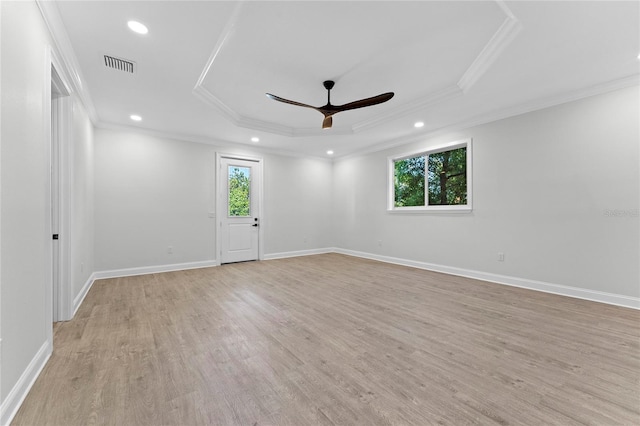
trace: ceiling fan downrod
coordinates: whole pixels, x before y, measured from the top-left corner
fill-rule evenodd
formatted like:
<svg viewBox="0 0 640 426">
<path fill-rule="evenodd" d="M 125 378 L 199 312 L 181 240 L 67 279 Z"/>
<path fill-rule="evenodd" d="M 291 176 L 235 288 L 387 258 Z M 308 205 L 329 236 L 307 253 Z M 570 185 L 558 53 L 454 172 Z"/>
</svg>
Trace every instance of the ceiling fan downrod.
<svg viewBox="0 0 640 426">
<path fill-rule="evenodd" d="M 328 92 L 327 97 L 328 97 L 327 106 L 329 106 L 331 105 L 330 100 L 330 92 L 333 87 L 334 87 L 335 83 L 335 82 L 331 80 L 328 80 L 323 82 L 323 85 Z"/>
</svg>

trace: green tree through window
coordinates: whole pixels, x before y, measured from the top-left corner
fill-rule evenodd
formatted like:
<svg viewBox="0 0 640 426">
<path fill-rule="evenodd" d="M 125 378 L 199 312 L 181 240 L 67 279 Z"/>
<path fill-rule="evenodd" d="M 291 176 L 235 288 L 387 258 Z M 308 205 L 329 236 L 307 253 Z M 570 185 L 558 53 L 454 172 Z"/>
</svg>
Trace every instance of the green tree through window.
<svg viewBox="0 0 640 426">
<path fill-rule="evenodd" d="M 228 198 L 229 216 L 250 216 L 250 168 L 234 166 L 229 166 L 228 175 Z"/>
<path fill-rule="evenodd" d="M 447 150 L 422 153 L 412 157 L 393 160 L 394 179 L 393 184 L 393 207 L 419 207 L 457 205 L 466 206 L 468 201 L 467 193 L 468 189 L 467 174 L 467 145 Z"/>
<path fill-rule="evenodd" d="M 429 205 L 463 205 L 467 203 L 466 164 L 466 149 L 465 147 L 452 150 L 429 154 L 428 159 L 428 177 Z"/>
<path fill-rule="evenodd" d="M 395 161 L 395 207 L 425 206 L 425 189 L 424 185 L 425 179 L 425 156 L 421 156 Z"/>
</svg>

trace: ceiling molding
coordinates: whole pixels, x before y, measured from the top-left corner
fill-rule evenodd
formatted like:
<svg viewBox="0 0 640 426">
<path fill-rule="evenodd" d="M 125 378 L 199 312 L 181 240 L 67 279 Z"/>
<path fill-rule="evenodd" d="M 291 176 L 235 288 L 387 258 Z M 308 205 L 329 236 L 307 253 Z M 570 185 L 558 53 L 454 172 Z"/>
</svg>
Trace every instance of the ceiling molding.
<svg viewBox="0 0 640 426">
<path fill-rule="evenodd" d="M 477 116 L 438 128 L 430 129 L 418 134 L 413 134 L 394 139 L 343 155 L 337 155 L 331 159 L 318 155 L 304 154 L 283 149 L 252 145 L 251 144 L 184 134 L 166 132 L 133 126 L 102 122 L 93 123 L 96 128 L 109 130 L 134 132 L 168 139 L 198 143 L 216 146 L 227 146 L 253 150 L 273 154 L 299 158 L 312 158 L 323 159 L 328 161 L 343 160 L 381 151 L 431 138 L 448 133 L 459 131 L 523 114 L 609 92 L 635 86 L 640 87 L 640 74 L 634 74 L 629 76 L 602 84 L 594 85 L 588 88 L 554 96 Z"/>
<path fill-rule="evenodd" d="M 329 136 L 350 135 L 354 133 L 353 127 L 345 126 L 332 126 L 330 130 L 319 128 L 321 127 L 310 128 L 294 129 L 294 136 L 298 136 L 302 137 L 307 136 Z"/>
<path fill-rule="evenodd" d="M 477 126 L 556 106 L 586 98 L 622 89 L 637 86 L 640 90 L 640 74 L 635 74 L 618 79 L 577 90 L 517 105 L 455 122 L 439 128 L 428 129 L 419 134 L 412 134 L 384 142 L 341 156 L 336 156 L 335 159 L 346 159 L 377 152 L 435 137 L 447 133 L 457 132 Z"/>
<path fill-rule="evenodd" d="M 241 116 L 235 123 L 237 126 L 254 130 L 259 131 L 291 137 L 294 136 L 294 129 L 287 126 L 255 119 L 248 117 Z"/>
<path fill-rule="evenodd" d="M 357 132 L 370 129 L 377 126 L 396 119 L 430 107 L 437 104 L 454 98 L 463 94 L 462 90 L 457 85 L 453 85 L 430 93 L 418 99 L 401 105 L 394 108 L 393 112 L 389 113 L 382 113 L 370 119 L 356 123 L 353 127 L 354 132 Z"/>
<path fill-rule="evenodd" d="M 195 96 L 216 109 L 229 121 L 238 126 L 242 117 L 204 87 L 204 81 L 217 57 L 227 41 L 235 30 L 237 20 L 244 3 L 243 1 L 239 1 L 232 13 L 215 45 L 213 50 L 207 62 L 192 91 Z"/>
<path fill-rule="evenodd" d="M 328 161 L 333 161 L 333 158 L 327 158 L 326 156 L 305 154 L 290 150 L 266 147 L 261 145 L 257 145 L 253 143 L 235 142 L 223 139 L 211 138 L 201 136 L 167 132 L 142 127 L 105 122 L 98 122 L 94 126 L 98 129 L 117 131 L 141 134 L 166 139 L 174 140 L 180 142 L 187 142 L 203 144 L 218 148 L 243 150 L 248 153 L 255 152 L 299 158 L 313 158 Z"/>
<path fill-rule="evenodd" d="M 398 106 L 390 113 L 382 113 L 370 119 L 356 123 L 353 127 L 354 133 L 372 128 L 388 122 L 417 112 L 464 94 L 473 86 L 490 67 L 504 50 L 516 37 L 523 27 L 519 21 L 504 2 L 497 0 L 496 2 L 507 17 L 502 24 L 460 79 L 457 84 L 428 94 L 416 100 Z"/>
<path fill-rule="evenodd" d="M 85 108 L 92 122 L 97 123 L 99 119 L 94 104 L 88 91 L 83 84 L 83 79 L 78 60 L 55 2 L 55 1 L 35 0 L 51 36 L 53 43 L 54 56 L 57 58 L 56 63 L 56 68 L 57 72 L 62 74 L 63 79 L 70 85 L 70 91 L 78 96 Z"/>
<path fill-rule="evenodd" d="M 242 117 L 230 108 L 215 96 L 207 89 L 201 85 L 197 85 L 193 90 L 193 94 L 198 98 L 213 107 L 219 112 L 229 121 L 237 125 L 238 125 Z"/>
<path fill-rule="evenodd" d="M 196 86 L 193 90 L 194 95 L 217 110 L 229 121 L 238 127 L 290 137 L 295 137 L 341 135 L 352 134 L 354 133 L 352 128 L 338 127 L 333 127 L 331 132 L 318 128 L 306 128 L 298 129 L 291 127 L 240 115 L 228 106 L 203 86 Z"/>
<path fill-rule="evenodd" d="M 239 0 L 216 43 L 216 44 L 194 88 L 194 91 L 203 85 L 204 80 L 209 72 L 210 69 L 217 57 L 227 41 L 233 33 L 241 10 L 244 4 L 244 0 Z"/>
<path fill-rule="evenodd" d="M 356 123 L 351 128 L 336 129 L 331 132 L 323 131 L 319 129 L 296 128 L 241 115 L 226 104 L 204 86 L 204 82 L 221 50 L 234 31 L 244 2 L 239 2 L 226 24 L 193 90 L 194 95 L 217 110 L 229 121 L 239 127 L 290 137 L 301 137 L 331 135 L 346 135 L 368 130 L 391 121 L 414 113 L 465 94 L 482 76 L 522 29 L 522 25 L 502 0 L 495 1 L 506 16 L 505 20 L 475 59 L 456 84 L 427 94 L 417 99 L 395 107 L 389 112 L 381 113 L 369 119 Z"/>
<path fill-rule="evenodd" d="M 204 86 L 204 82 L 220 52 L 235 31 L 237 21 L 245 1 L 240 1 L 235 7 L 218 39 L 208 60 L 192 91 L 194 95 L 205 103 L 215 108 L 223 117 L 236 126 L 269 133 L 290 137 L 294 136 L 294 129 L 290 127 L 248 117 L 241 115 L 227 105 Z"/>
<path fill-rule="evenodd" d="M 611 92 L 622 89 L 635 86 L 640 86 L 640 74 L 634 74 L 622 78 L 576 90 L 552 96 L 523 103 L 499 110 L 476 116 L 453 124 L 446 127 L 446 129 L 463 129 L 488 123 L 544 109 L 590 97 Z"/>
<path fill-rule="evenodd" d="M 523 27 L 520 22 L 507 7 L 503 2 L 497 1 L 498 4 L 505 13 L 507 17 L 496 33 L 492 37 L 483 49 L 457 83 L 458 87 L 465 93 L 473 86 L 490 67 L 505 49 L 516 37 Z"/>
</svg>

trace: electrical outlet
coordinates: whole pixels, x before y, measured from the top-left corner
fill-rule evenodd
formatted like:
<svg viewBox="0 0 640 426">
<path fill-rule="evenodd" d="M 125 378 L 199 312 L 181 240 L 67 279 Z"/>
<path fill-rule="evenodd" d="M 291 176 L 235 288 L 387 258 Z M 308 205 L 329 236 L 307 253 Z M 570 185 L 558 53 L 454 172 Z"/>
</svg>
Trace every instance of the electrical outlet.
<svg viewBox="0 0 640 426">
<path fill-rule="evenodd" d="M 172 246 L 168 246 L 167 253 L 169 254 L 173 254 L 173 248 Z"/>
<path fill-rule="evenodd" d="M 502 262 L 503 261 L 505 260 L 505 254 L 503 252 L 499 252 L 497 256 L 497 260 Z"/>
</svg>

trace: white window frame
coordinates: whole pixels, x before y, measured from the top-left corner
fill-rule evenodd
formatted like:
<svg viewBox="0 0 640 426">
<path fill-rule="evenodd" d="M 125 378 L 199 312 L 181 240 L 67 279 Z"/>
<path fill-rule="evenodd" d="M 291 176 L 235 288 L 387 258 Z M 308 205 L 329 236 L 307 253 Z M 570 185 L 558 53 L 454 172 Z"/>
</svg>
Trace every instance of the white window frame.
<svg viewBox="0 0 640 426">
<path fill-rule="evenodd" d="M 467 139 L 438 145 L 421 150 L 416 150 L 409 153 L 405 153 L 388 157 L 388 174 L 387 178 L 388 186 L 388 196 L 387 211 L 393 213 L 466 213 L 472 211 L 472 150 L 472 139 Z M 395 162 L 400 160 L 442 152 L 456 149 L 466 147 L 466 171 L 467 193 L 467 204 L 463 205 L 428 205 L 429 196 L 425 192 L 425 206 L 395 207 Z M 428 182 L 425 182 L 425 191 L 428 191 Z M 427 167 L 426 161 L 424 166 Z"/>
</svg>

